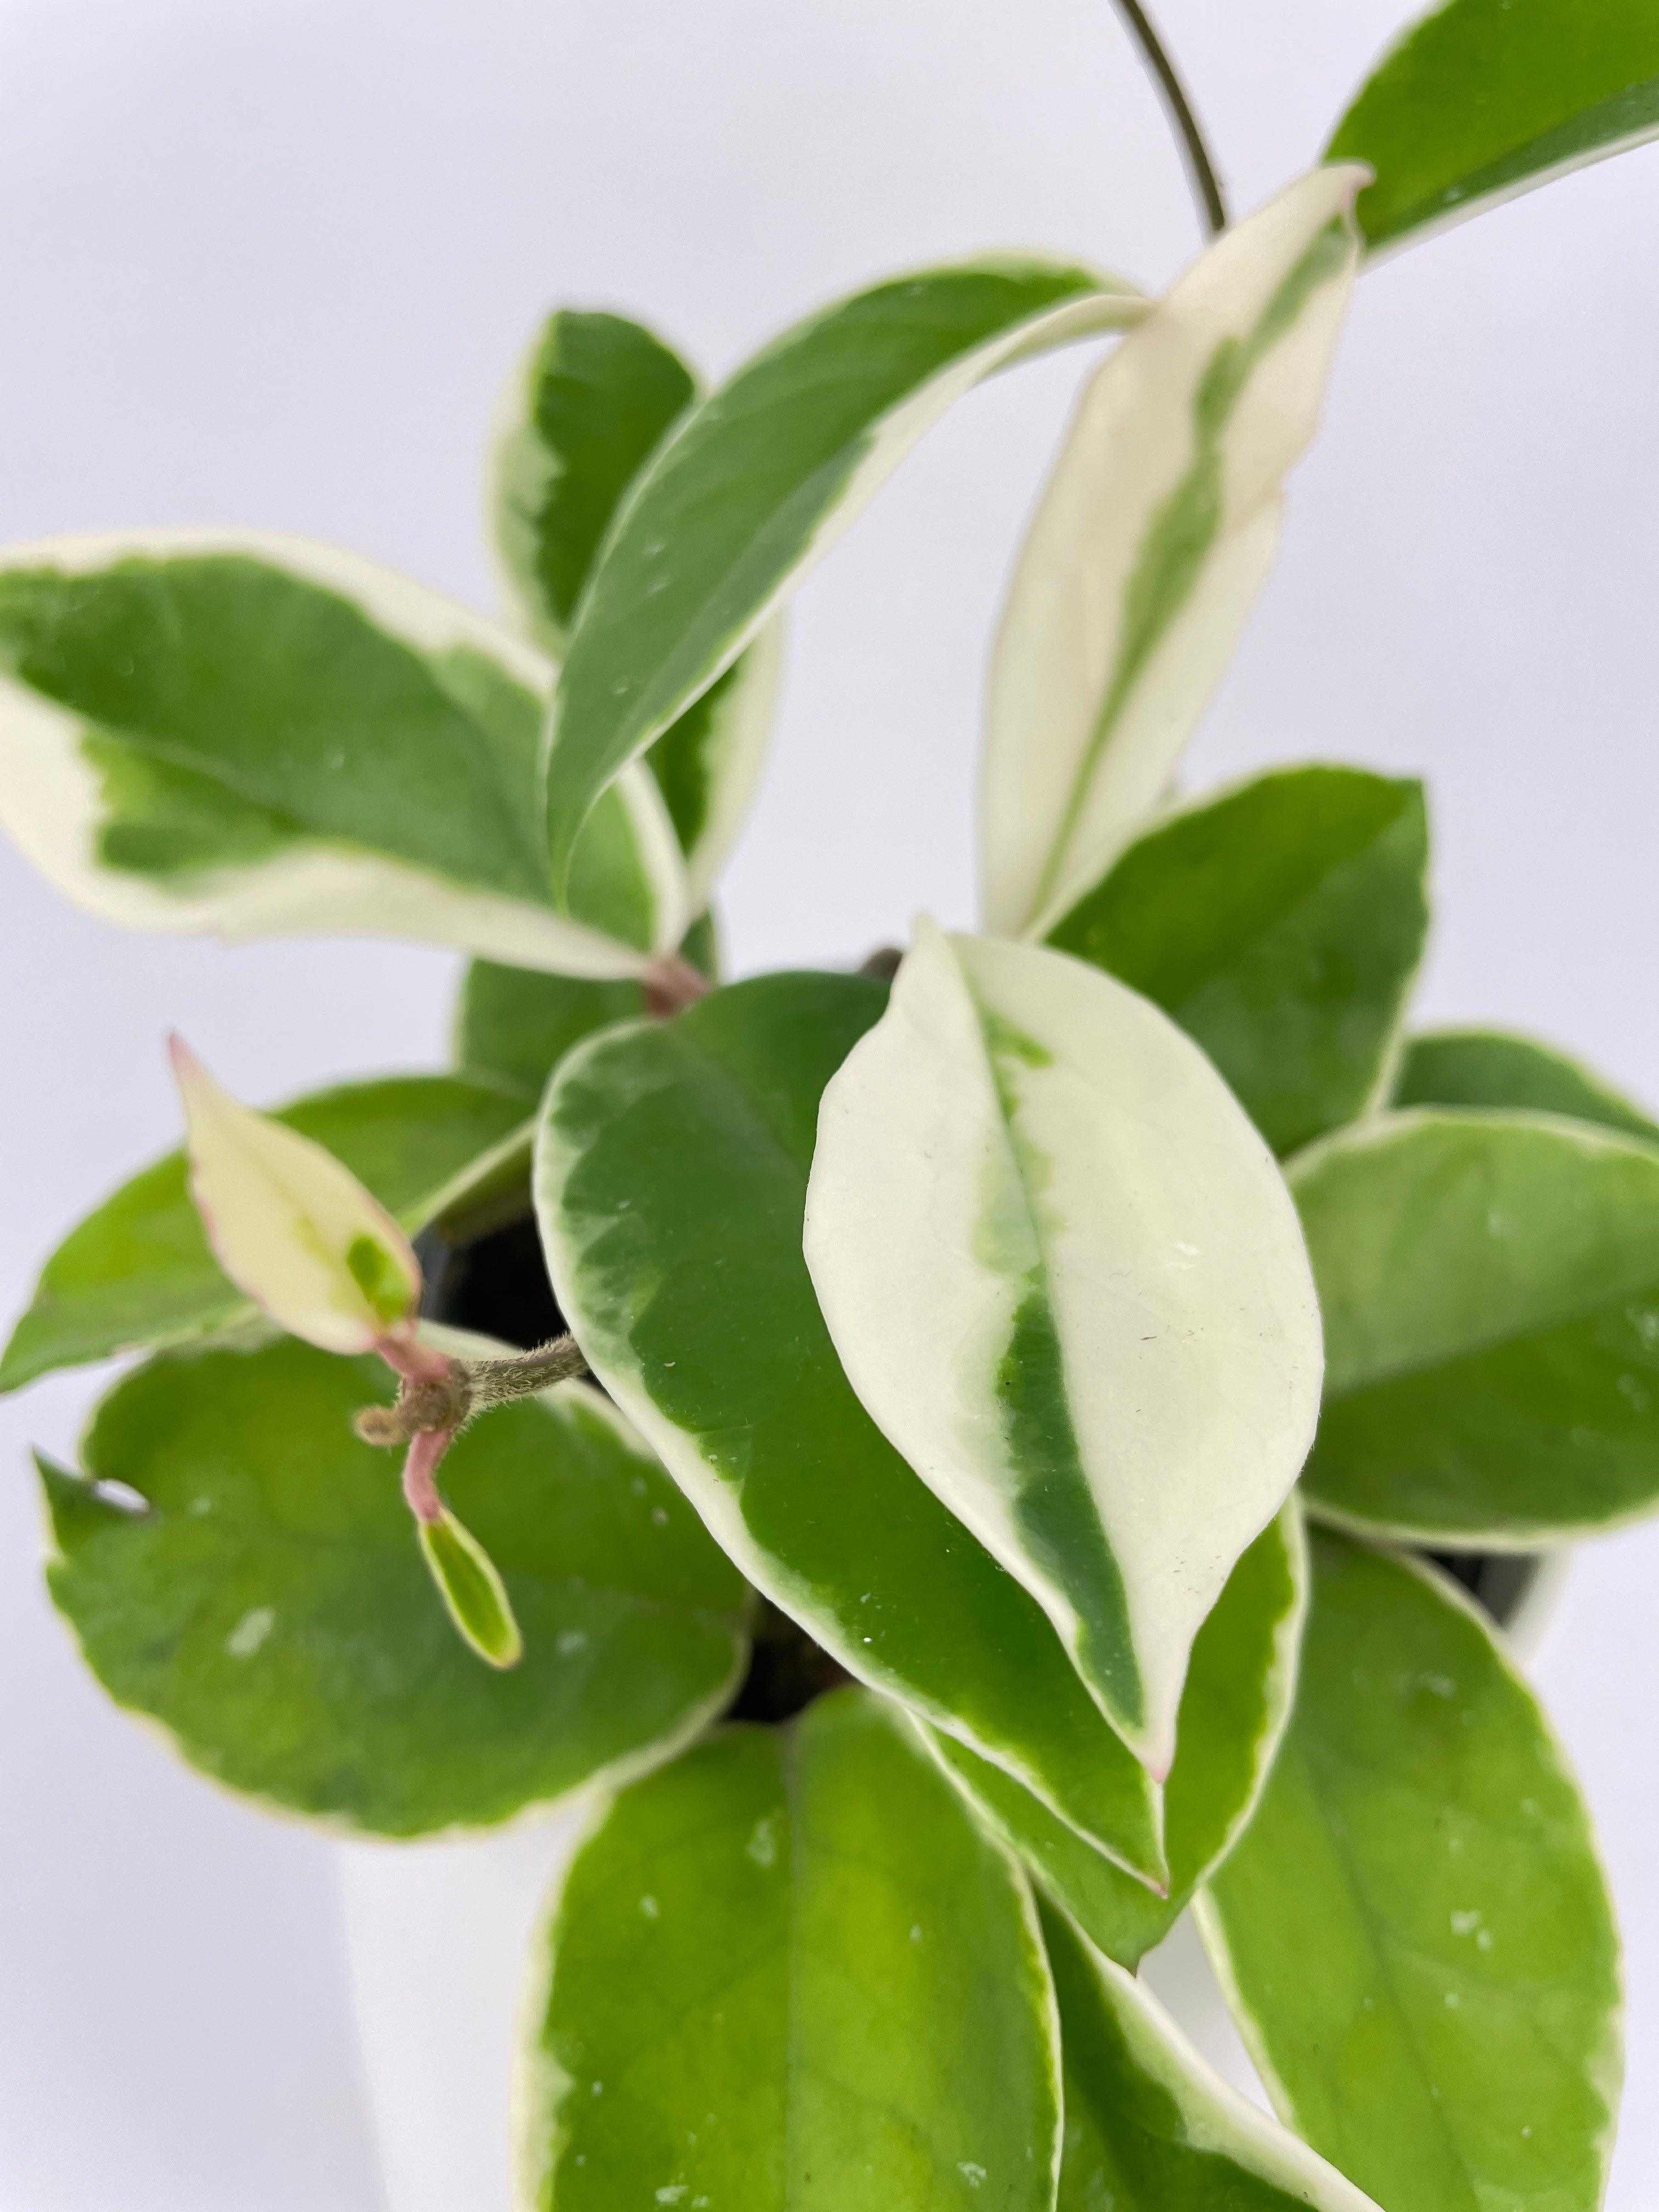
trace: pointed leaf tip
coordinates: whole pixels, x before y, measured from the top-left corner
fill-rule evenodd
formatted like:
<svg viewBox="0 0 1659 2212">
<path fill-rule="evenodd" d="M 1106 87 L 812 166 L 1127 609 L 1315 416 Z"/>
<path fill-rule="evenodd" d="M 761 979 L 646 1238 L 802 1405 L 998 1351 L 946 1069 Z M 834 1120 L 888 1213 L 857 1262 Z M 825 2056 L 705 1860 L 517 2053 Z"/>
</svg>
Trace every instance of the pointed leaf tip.
<svg viewBox="0 0 1659 2212">
<path fill-rule="evenodd" d="M 435 1520 L 417 1522 L 422 1553 L 456 1629 L 470 1648 L 491 1666 L 503 1671 L 516 1666 L 524 1654 L 522 1639 L 502 1578 L 485 1549 L 447 1507 Z"/>
<path fill-rule="evenodd" d="M 422 1277 L 411 1245 L 394 1219 L 334 1156 L 316 1142 L 242 1104 L 222 1088 L 185 1042 L 174 1034 L 167 1048 L 186 1116 L 191 1190 L 214 1254 L 229 1278 L 289 1333 L 331 1352 L 361 1352 L 406 1328 L 417 1306 Z"/>
</svg>

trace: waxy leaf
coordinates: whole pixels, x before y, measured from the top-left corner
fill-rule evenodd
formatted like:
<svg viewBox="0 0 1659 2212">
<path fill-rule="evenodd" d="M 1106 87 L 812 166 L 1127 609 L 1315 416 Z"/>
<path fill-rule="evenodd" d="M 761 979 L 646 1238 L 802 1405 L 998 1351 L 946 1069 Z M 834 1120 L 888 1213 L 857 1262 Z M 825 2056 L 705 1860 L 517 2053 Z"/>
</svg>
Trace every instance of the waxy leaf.
<svg viewBox="0 0 1659 2212">
<path fill-rule="evenodd" d="M 451 945 L 521 965 L 592 975 L 635 975 L 680 936 L 690 914 L 682 860 L 654 781 L 635 775 L 596 813 L 572 866 L 568 915 L 551 906 L 537 797 L 540 726 L 554 672 L 538 653 L 445 599 L 357 556 L 283 537 L 194 532 L 65 539 L 10 550 L 0 564 L 0 822 L 57 887 L 102 916 L 136 928 L 247 937 L 268 933 L 358 933 Z"/>
<path fill-rule="evenodd" d="M 580 610 L 550 723 L 549 827 L 555 882 L 562 884 L 575 840 L 599 793 L 726 670 L 814 563 L 850 525 L 916 441 L 974 384 L 1016 357 L 1135 320 L 1146 304 L 1130 287 L 1085 268 L 1035 257 L 1001 256 L 894 278 L 817 313 L 774 341 L 693 411 L 650 465 L 603 551 Z"/>
<path fill-rule="evenodd" d="M 1526 1036 L 1479 1029 L 1452 1029 L 1423 1034 L 1407 1040 L 1391 1102 L 1397 1107 L 1428 1106 L 1523 1109 L 1565 1116 L 1659 1142 L 1659 1125 L 1591 1070 L 1564 1052 Z"/>
<path fill-rule="evenodd" d="M 1420 1109 L 1382 1116 L 1326 1139 L 1292 1165 L 1291 1177 L 1318 1282 L 1327 1340 L 1327 1392 L 1304 1486 L 1322 1515 L 1359 1527 L 1455 1548 L 1527 1548 L 1619 1523 L 1659 1504 L 1659 1148 L 1554 1115 Z"/>
<path fill-rule="evenodd" d="M 465 1073 L 513 1085 L 529 1100 L 538 1099 L 552 1069 L 569 1049 L 586 1036 L 618 1021 L 641 1018 L 646 1011 L 642 988 L 632 980 L 602 981 L 559 976 L 475 961 L 467 969 L 456 1012 L 453 1057 Z"/>
<path fill-rule="evenodd" d="M 1378 2212 L 1372 2202 L 1318 2155 L 1212 2074 L 1140 1981 L 1091 1949 L 1058 1911 L 1044 1905 L 1041 1921 L 1060 2014 L 1065 2124 L 1058 2212 Z"/>
<path fill-rule="evenodd" d="M 1314 172 L 1213 243 L 1088 384 L 1019 557 L 992 663 L 981 787 L 981 854 L 986 927 L 1004 935 L 1042 934 L 1090 889 L 1160 797 L 1224 669 L 1270 563 L 1279 526 L 1282 480 L 1310 439 L 1351 291 L 1358 248 L 1347 213 L 1364 173 L 1349 167 Z"/>
<path fill-rule="evenodd" d="M 618 2206 L 722 2207 L 769 2212 L 1051 2212 L 1059 2149 L 1059 2056 L 1052 1990 L 1030 1894 L 1005 1854 L 979 1831 L 892 1708 L 861 1692 L 842 1691 L 813 1705 L 788 1732 L 731 1729 L 620 1796 L 574 1860 L 550 1926 L 520 2081 L 521 2212 L 614 2212 Z"/>
<path fill-rule="evenodd" d="M 1583 1806 L 1534 1699 L 1487 1625 L 1440 1574 L 1325 1534 L 1315 1537 L 1315 1589 L 1296 1711 L 1256 1817 L 1200 1903 L 1200 1923 L 1257 2066 L 1285 2121 L 1390 2212 L 1595 2212 L 1604 2181 L 1620 2073 L 1617 1939 Z"/>
<path fill-rule="evenodd" d="M 563 653 L 582 589 L 621 499 L 653 450 L 696 395 L 696 379 L 679 356 L 649 330 L 612 313 L 560 309 L 545 320 L 505 394 L 489 466 L 492 536 L 506 580 L 532 633 L 556 659 Z"/>
<path fill-rule="evenodd" d="M 1087 965 L 1045 949 L 987 938 L 947 938 L 925 922 L 896 980 L 890 1009 L 825 1091 L 805 1212 L 805 1256 L 830 1337 L 859 1398 L 918 1475 L 1044 1607 L 1103 1713 L 1158 1778 L 1168 1772 L 1191 1644 L 1243 1552 L 1280 1509 L 1307 1455 L 1320 1401 L 1320 1319 L 1294 1206 L 1263 1142 L 1202 1053 L 1152 1004 Z"/>
<path fill-rule="evenodd" d="M 1225 1856 L 1254 1810 L 1290 1713 L 1306 1597 L 1308 1565 L 1299 1509 L 1295 1499 L 1243 1556 L 1217 1606 L 1198 1634 L 1181 1706 L 1177 1751 L 1163 1798 L 1170 1893 L 1161 1898 L 1065 1826 L 1010 1777 L 936 1731 L 927 1731 L 929 1744 L 982 1816 L 1022 1857 L 1098 1950 L 1130 1969 L 1166 1936 L 1200 1882 Z"/>
<path fill-rule="evenodd" d="M 403 1230 L 349 1170 L 316 1140 L 246 1107 L 222 1088 L 198 1057 L 175 1036 L 169 1049 L 187 1121 L 190 1189 L 216 1258 L 229 1279 L 285 1330 L 326 1351 L 342 1353 L 368 1352 L 382 1339 L 409 1331 L 422 1288 L 420 1266 Z"/>
<path fill-rule="evenodd" d="M 549 318 L 508 391 L 492 459 L 492 518 L 503 571 L 534 635 L 556 657 L 562 654 L 594 562 L 619 506 L 646 461 L 696 394 L 692 373 L 653 332 L 614 314 L 560 309 Z M 773 623 L 744 657 L 654 741 L 645 758 L 661 791 L 686 860 L 688 911 L 704 901 L 748 810 L 769 737 L 781 652 L 781 624 Z"/>
<path fill-rule="evenodd" d="M 1019 1780 L 1065 1820 L 1152 1882 L 1162 1880 L 1158 1792 L 1089 1697 L 1042 1609 L 919 1479 L 860 1406 L 834 1352 L 802 1255 L 803 1211 L 822 1092 L 848 1050 L 882 1014 L 885 988 L 855 976 L 784 974 L 717 990 L 672 1021 L 611 1030 L 575 1048 L 557 1071 L 545 1102 L 535 1167 L 538 1212 L 556 1296 L 594 1371 L 656 1449 L 743 1573 L 859 1678 L 892 1694 Z"/>
<path fill-rule="evenodd" d="M 1399 1024 L 1424 949 L 1427 928 L 1427 832 L 1421 786 L 1341 768 L 1318 766 L 1276 771 L 1165 817 L 1128 848 L 1103 879 L 1049 931 L 1047 941 L 1115 975 L 1160 1006 L 1202 1046 L 1276 1152 L 1283 1156 L 1375 1106 L 1391 1076 Z"/>
<path fill-rule="evenodd" d="M 52 1370 L 138 1348 L 159 1348 L 249 1321 L 255 1310 L 215 1261 L 187 1188 L 185 1157 L 174 1152 L 131 1180 L 70 1233 L 48 1261 L 0 1363 L 0 1389 L 13 1389 Z M 461 1186 L 511 1146 L 531 1109 L 527 1098 L 481 1081 L 450 1076 L 406 1076 L 352 1085 L 301 1099 L 272 1118 L 331 1152 L 411 1235 L 443 1211 Z"/>
<path fill-rule="evenodd" d="M 1659 134 L 1659 16 L 1647 0 L 1448 0 L 1409 29 L 1381 62 L 1336 128 L 1327 158 L 1367 162 L 1376 177 L 1357 203 L 1358 224 L 1373 249 L 1407 241 Z"/>
<path fill-rule="evenodd" d="M 340 1826 L 398 1836 L 492 1824 L 612 1769 L 631 1771 L 690 1740 L 729 1697 L 744 1659 L 742 1583 L 644 1447 L 599 1394 L 579 1383 L 499 1409 L 460 1435 L 443 1462 L 441 1482 L 456 1513 L 499 1568 L 524 1638 L 524 1660 L 509 1673 L 494 1673 L 462 1644 L 428 1573 L 391 1457 L 359 1442 L 349 1425 L 355 1409 L 387 1394 L 387 1370 L 376 1358 L 342 1361 L 287 1340 L 250 1353 L 220 1349 L 162 1356 L 120 1384 L 99 1409 L 83 1444 L 84 1480 L 42 1462 L 55 1547 L 48 1584 L 98 1679 L 117 1703 L 159 1723 L 193 1765 L 236 1790 Z"/>
<path fill-rule="evenodd" d="M 459 1633 L 470 1648 L 489 1664 L 502 1669 L 516 1666 L 524 1654 L 522 1639 L 501 1573 L 480 1543 L 447 1509 L 435 1520 L 417 1522 L 418 1540 L 429 1572 Z"/>
</svg>

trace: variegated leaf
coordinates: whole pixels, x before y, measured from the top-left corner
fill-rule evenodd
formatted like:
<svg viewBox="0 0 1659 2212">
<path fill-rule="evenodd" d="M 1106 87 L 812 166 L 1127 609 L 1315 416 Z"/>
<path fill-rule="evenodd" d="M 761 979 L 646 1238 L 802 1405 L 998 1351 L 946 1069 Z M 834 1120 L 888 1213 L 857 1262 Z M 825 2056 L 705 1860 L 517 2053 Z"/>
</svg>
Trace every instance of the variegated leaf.
<svg viewBox="0 0 1659 2212">
<path fill-rule="evenodd" d="M 691 412 L 648 465 L 604 549 L 579 611 L 549 726 L 548 832 L 556 885 L 562 886 L 576 838 L 599 794 L 726 671 L 929 428 L 975 384 L 1016 358 L 1139 319 L 1147 304 L 1131 286 L 1081 266 L 1030 255 L 1000 255 L 894 278 L 819 312 L 776 338 Z"/>
<path fill-rule="evenodd" d="M 851 1383 L 878 1424 L 929 1486 L 1046 1608 L 1101 1709 L 1155 1777 L 1168 1771 L 1191 1644 L 1240 1555 L 1282 1506 L 1313 1438 L 1322 1369 L 1317 1304 L 1293 1205 L 1265 1145 L 1201 1052 L 1151 1003 L 1088 966 L 1051 951 L 988 939 L 948 939 L 924 922 L 880 1024 L 854 1048 L 825 1092 L 806 1206 L 805 1253 L 825 1320 Z"/>
<path fill-rule="evenodd" d="M 362 933 L 453 945 L 522 966 L 599 977 L 635 975 L 679 939 L 689 916 L 684 866 L 656 785 L 641 772 L 622 781 L 594 817 L 574 860 L 568 915 L 553 909 L 537 819 L 538 728 L 555 672 L 538 652 L 442 597 L 360 557 L 294 538 L 214 530 L 70 538 L 11 550 L 0 562 L 0 821 L 43 873 L 78 903 L 129 927 L 245 938 L 270 933 Z"/>
<path fill-rule="evenodd" d="M 982 866 L 986 925 L 1003 934 L 1041 933 L 1091 887 L 1161 793 L 1224 672 L 1272 559 L 1279 526 L 1282 479 L 1310 441 L 1352 285 L 1358 248 L 1348 210 L 1366 173 L 1352 165 L 1316 171 L 1218 239 L 1104 365 L 1087 386 L 1018 561 L 992 665 L 982 779 Z"/>
</svg>

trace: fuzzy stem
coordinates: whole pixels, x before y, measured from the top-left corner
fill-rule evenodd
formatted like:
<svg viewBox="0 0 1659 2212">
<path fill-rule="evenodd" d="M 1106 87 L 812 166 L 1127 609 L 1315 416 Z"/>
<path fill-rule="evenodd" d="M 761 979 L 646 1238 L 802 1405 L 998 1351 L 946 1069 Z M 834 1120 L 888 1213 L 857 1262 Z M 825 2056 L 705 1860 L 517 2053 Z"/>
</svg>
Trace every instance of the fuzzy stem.
<svg viewBox="0 0 1659 2212">
<path fill-rule="evenodd" d="M 416 1521 L 429 1526 L 443 1518 L 444 1508 L 436 1486 L 435 1470 L 452 1439 L 453 1431 L 422 1431 L 410 1439 L 403 1472 L 403 1490 L 405 1499 Z"/>
<path fill-rule="evenodd" d="M 647 1012 L 657 1018 L 669 1018 L 710 992 L 710 981 L 676 951 L 659 955 L 643 973 L 641 980 Z"/>
<path fill-rule="evenodd" d="M 538 1391 L 587 1372 L 586 1358 L 573 1338 L 568 1334 L 520 1355 L 510 1358 L 462 1362 L 470 1393 L 469 1415 Z"/>
<path fill-rule="evenodd" d="M 1182 82 L 1152 23 L 1138 0 L 1116 0 L 1116 4 L 1158 83 L 1167 110 L 1179 136 L 1193 187 L 1211 237 L 1216 236 L 1227 228 L 1229 217 L 1223 189 L 1203 132 Z"/>
<path fill-rule="evenodd" d="M 586 1359 L 572 1337 L 567 1334 L 525 1353 L 505 1358 L 474 1360 L 447 1358 L 422 1348 L 420 1361 L 392 1361 L 403 1376 L 396 1405 L 364 1407 L 355 1418 L 354 1426 L 361 1439 L 378 1448 L 416 1441 L 425 1436 L 441 1435 L 446 1441 L 477 1414 L 586 1372 Z"/>
</svg>

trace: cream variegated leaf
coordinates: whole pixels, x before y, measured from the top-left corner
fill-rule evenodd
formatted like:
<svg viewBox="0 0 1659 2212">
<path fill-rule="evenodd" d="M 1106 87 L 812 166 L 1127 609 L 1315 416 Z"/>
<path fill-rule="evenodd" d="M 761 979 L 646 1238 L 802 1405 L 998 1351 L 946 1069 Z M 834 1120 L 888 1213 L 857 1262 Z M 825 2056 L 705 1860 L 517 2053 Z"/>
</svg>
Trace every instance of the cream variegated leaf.
<svg viewBox="0 0 1659 2212">
<path fill-rule="evenodd" d="M 289 1333 L 332 1353 L 361 1353 L 409 1329 L 419 1299 L 422 1272 L 408 1239 L 395 1220 L 345 1167 L 319 1143 L 241 1103 L 220 1086 L 198 1057 L 176 1036 L 170 1044 L 173 1063 L 186 1115 L 191 1190 L 215 1254 L 227 1275 Z"/>
<path fill-rule="evenodd" d="M 1312 1442 L 1321 1378 L 1320 1319 L 1294 1206 L 1264 1144 L 1202 1053 L 1158 1008 L 1097 970 L 1046 949 L 984 938 L 947 938 L 924 922 L 881 1022 L 853 1050 L 824 1094 L 808 1198 L 805 1250 L 823 1313 L 850 1382 L 871 1414 L 923 1480 L 1048 1611 L 1099 1707 L 1155 1777 L 1168 1771 L 1191 1645 L 1241 1553 L 1280 1509 Z"/>
<path fill-rule="evenodd" d="M 366 934 L 452 945 L 518 966 L 599 978 L 635 975 L 678 940 L 690 915 L 684 867 L 660 792 L 645 770 L 629 770 L 598 806 L 574 860 L 569 913 L 554 908 L 538 827 L 539 727 L 556 672 L 539 651 L 442 596 L 360 556 L 276 533 L 190 530 L 63 538 L 9 550 L 0 562 L 0 824 L 58 889 L 100 915 L 133 929 L 246 939 L 265 934 Z"/>
<path fill-rule="evenodd" d="M 981 859 L 986 926 L 1005 934 L 1038 934 L 1093 884 L 1162 793 L 1225 667 L 1272 560 L 1279 524 L 1282 480 L 1310 439 L 1352 285 L 1358 251 L 1349 210 L 1367 172 L 1352 164 L 1315 171 L 1217 240 L 1095 374 L 1085 392 L 1017 566 L 992 664 L 981 786 Z"/>
</svg>

